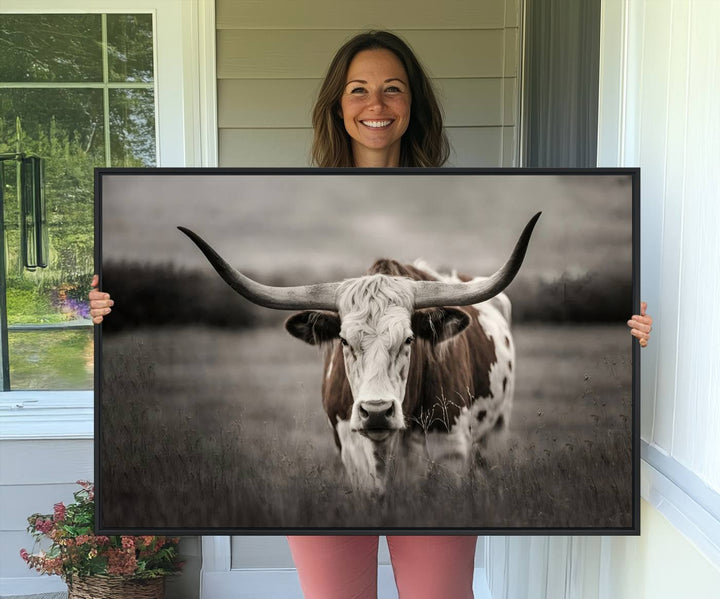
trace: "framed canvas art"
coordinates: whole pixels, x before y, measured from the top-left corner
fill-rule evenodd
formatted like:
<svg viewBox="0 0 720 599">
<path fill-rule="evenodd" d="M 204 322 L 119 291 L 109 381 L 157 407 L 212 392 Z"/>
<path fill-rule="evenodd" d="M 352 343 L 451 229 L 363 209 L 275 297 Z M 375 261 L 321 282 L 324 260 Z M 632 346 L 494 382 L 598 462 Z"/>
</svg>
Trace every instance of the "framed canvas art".
<svg viewBox="0 0 720 599">
<path fill-rule="evenodd" d="M 96 174 L 96 244 L 101 284 L 116 303 L 96 334 L 96 442 L 97 528 L 104 533 L 233 534 L 633 534 L 639 533 L 639 350 L 624 321 L 639 310 L 639 169 L 97 169 Z"/>
</svg>

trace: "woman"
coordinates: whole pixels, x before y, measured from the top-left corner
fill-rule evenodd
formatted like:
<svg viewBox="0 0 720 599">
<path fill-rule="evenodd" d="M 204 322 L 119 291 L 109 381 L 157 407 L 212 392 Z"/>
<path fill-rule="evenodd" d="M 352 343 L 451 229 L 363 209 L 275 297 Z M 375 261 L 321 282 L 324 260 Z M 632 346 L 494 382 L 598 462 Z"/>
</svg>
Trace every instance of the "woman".
<svg viewBox="0 0 720 599">
<path fill-rule="evenodd" d="M 449 154 L 449 146 L 442 127 L 442 115 L 429 79 L 409 47 L 395 35 L 383 31 L 364 33 L 354 37 L 337 52 L 324 79 L 313 113 L 314 139 L 312 149 L 313 162 L 319 167 L 439 167 L 445 163 Z M 471 599 L 476 536 L 389 536 L 388 542 L 400 599 Z M 305 596 L 309 599 L 376 598 L 378 536 L 297 536 L 288 538 Z M 98 323 L 110 312 L 113 301 L 108 294 L 93 290 L 90 294 L 92 322 Z M 641 315 L 633 316 L 628 324 L 642 345 L 646 345 L 652 320 L 645 312 L 644 302 Z"/>
</svg>

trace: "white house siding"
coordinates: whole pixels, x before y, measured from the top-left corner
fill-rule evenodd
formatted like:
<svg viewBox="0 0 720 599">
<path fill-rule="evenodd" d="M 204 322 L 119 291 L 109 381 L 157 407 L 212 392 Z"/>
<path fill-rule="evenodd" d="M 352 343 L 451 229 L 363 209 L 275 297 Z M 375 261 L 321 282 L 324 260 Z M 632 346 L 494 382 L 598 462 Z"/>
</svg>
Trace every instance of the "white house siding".
<svg viewBox="0 0 720 599">
<path fill-rule="evenodd" d="M 20 548 L 32 549 L 33 539 L 26 531 L 28 516 L 33 513 L 52 513 L 54 503 L 62 501 L 66 503 L 73 501 L 73 492 L 80 488 L 74 483 L 78 480 L 93 480 L 93 439 L 68 439 L 60 442 L 53 440 L 0 440 L 0 553 L 0 581 L 15 594 L 19 589 L 26 588 L 35 592 L 41 588 L 30 581 L 38 576 L 19 557 Z M 58 577 L 45 577 L 42 588 L 64 590 L 65 586 Z"/>
<path fill-rule="evenodd" d="M 635 69 L 627 96 L 634 109 L 628 115 L 628 133 L 636 142 L 628 144 L 624 162 L 638 164 L 643 170 L 643 250 L 649 268 L 642 282 L 659 321 L 657 340 L 648 357 L 644 382 L 649 383 L 644 400 L 643 438 L 699 476 L 710 487 L 720 493 L 720 403 L 716 397 L 720 381 L 720 319 L 713 303 L 720 294 L 720 240 L 716 232 L 720 217 L 720 172 L 716 164 L 720 151 L 720 3 L 714 0 L 657 0 L 636 3 L 630 16 L 630 26 L 643 33 L 629 49 L 629 62 Z"/>
<path fill-rule="evenodd" d="M 447 131 L 452 147 L 450 162 L 453 166 L 517 166 L 518 85 L 520 66 L 520 0 L 490 0 L 482 2 L 455 0 L 446 3 L 406 0 L 389 3 L 378 0 L 360 3 L 331 1 L 259 3 L 247 0 L 219 0 L 216 4 L 219 166 L 308 166 L 312 135 L 310 115 L 320 82 L 335 51 L 354 34 L 369 29 L 391 29 L 410 43 L 435 81 L 445 111 Z"/>
<path fill-rule="evenodd" d="M 602 165 L 617 163 L 642 167 L 642 292 L 658 324 L 652 342 L 643 354 L 642 391 L 642 438 L 703 480 L 712 489 L 720 493 L 720 405 L 714 393 L 720 383 L 720 321 L 712 304 L 720 291 L 720 244 L 713 226 L 720 220 L 718 156 L 720 152 L 720 114 L 717 107 L 720 94 L 720 4 L 714 0 L 642 0 L 627 5 L 617 0 L 606 2 L 605 14 L 615 21 L 626 18 L 626 41 L 622 31 L 607 31 L 606 63 L 601 94 L 601 117 L 598 155 Z"/>
</svg>

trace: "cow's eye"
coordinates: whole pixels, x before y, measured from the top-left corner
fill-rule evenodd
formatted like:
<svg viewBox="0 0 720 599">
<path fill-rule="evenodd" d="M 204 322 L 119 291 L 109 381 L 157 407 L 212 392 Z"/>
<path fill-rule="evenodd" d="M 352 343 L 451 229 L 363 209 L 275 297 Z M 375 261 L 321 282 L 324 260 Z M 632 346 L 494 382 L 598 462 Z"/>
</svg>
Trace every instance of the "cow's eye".
<svg viewBox="0 0 720 599">
<path fill-rule="evenodd" d="M 412 344 L 414 340 L 414 336 L 410 336 L 405 340 L 405 344 L 407 345 L 411 345 Z"/>
<path fill-rule="evenodd" d="M 348 343 L 346 339 L 341 337 L 340 336 L 340 341 L 343 346 L 348 346 Z"/>
</svg>

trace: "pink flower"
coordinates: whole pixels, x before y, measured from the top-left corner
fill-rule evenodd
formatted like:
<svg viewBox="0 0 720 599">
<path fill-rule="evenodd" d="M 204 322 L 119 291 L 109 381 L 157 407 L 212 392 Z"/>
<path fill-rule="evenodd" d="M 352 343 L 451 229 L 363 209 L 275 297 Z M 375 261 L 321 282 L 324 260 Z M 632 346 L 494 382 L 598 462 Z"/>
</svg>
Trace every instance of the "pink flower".
<svg viewBox="0 0 720 599">
<path fill-rule="evenodd" d="M 127 549 L 131 549 L 135 548 L 135 541 L 133 537 L 125 536 L 124 535 L 121 539 L 122 547 Z"/>
<path fill-rule="evenodd" d="M 61 574 L 63 570 L 62 567 L 62 559 L 58 557 L 54 558 L 47 558 L 42 566 L 47 574 Z"/>
<path fill-rule="evenodd" d="M 57 522 L 61 521 L 65 519 L 66 512 L 66 508 L 62 502 L 54 504 L 54 520 Z"/>
<path fill-rule="evenodd" d="M 129 575 L 134 573 L 137 566 L 137 562 L 134 551 L 123 549 L 110 548 L 107 553 L 108 561 L 108 573 L 118 575 Z"/>
<path fill-rule="evenodd" d="M 53 527 L 53 522 L 50 520 L 45 520 L 38 518 L 35 523 L 35 528 L 40 532 L 44 534 L 48 534 Z"/>
<path fill-rule="evenodd" d="M 29 555 L 26 549 L 24 549 L 24 548 L 20 550 L 20 555 L 23 560 L 27 562 L 29 561 Z"/>
</svg>

